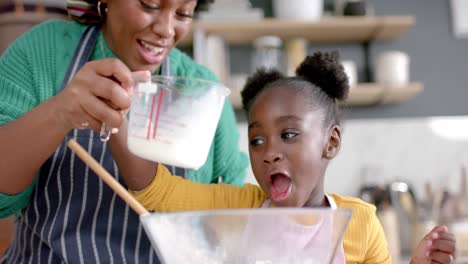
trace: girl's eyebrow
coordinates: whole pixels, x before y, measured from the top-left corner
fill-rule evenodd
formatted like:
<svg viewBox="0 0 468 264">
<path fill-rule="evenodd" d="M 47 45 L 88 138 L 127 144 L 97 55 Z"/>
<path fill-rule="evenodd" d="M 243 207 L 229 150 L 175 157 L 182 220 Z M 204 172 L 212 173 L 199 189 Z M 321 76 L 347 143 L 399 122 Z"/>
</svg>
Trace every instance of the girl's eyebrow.
<svg viewBox="0 0 468 264">
<path fill-rule="evenodd" d="M 253 128 L 258 127 L 260 126 L 259 122 L 252 122 L 254 123 L 250 123 L 248 126 L 248 128 L 249 130 Z"/>
<path fill-rule="evenodd" d="M 299 117 L 294 115 L 284 115 L 286 116 L 282 116 L 276 119 L 275 123 L 280 123 L 288 121 L 301 121 L 303 120 Z M 249 130 L 254 128 L 259 127 L 261 126 L 259 122 L 257 121 L 256 121 L 249 124 L 248 127 Z"/>
<path fill-rule="evenodd" d="M 302 119 L 294 115 L 285 115 L 287 116 L 282 116 L 277 119 L 276 122 L 279 123 L 287 121 L 302 121 Z"/>
</svg>

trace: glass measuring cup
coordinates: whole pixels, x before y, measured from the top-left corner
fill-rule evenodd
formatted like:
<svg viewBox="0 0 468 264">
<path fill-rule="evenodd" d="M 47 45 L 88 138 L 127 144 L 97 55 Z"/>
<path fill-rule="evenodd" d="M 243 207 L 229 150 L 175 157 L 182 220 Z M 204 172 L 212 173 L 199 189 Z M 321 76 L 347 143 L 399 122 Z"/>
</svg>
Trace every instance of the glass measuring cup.
<svg viewBox="0 0 468 264">
<path fill-rule="evenodd" d="M 128 136 L 128 147 L 131 152 L 143 158 L 174 166 L 197 169 L 203 165 L 207 158 L 209 151 L 224 104 L 225 99 L 230 90 L 220 83 L 200 79 L 179 77 L 155 76 L 149 81 L 136 79 L 133 91 L 130 110 Z"/>
<path fill-rule="evenodd" d="M 332 263 L 336 253 L 351 217 L 351 211 L 346 209 L 302 208 L 271 208 L 267 209 L 239 209 L 200 211 L 173 213 L 155 213 L 143 215 L 139 218 L 153 246 L 163 263 L 171 263 L 254 264 L 293 264 Z"/>
</svg>

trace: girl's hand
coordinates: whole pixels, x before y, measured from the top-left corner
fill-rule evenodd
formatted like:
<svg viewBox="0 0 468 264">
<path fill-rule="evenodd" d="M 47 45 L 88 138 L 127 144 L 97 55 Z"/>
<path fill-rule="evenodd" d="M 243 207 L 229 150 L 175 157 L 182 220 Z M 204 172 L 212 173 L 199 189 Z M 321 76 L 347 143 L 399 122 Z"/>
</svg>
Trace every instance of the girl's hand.
<svg viewBox="0 0 468 264">
<path fill-rule="evenodd" d="M 133 81 L 131 73 L 127 66 L 117 59 L 104 59 L 86 63 L 77 73 L 67 86 L 58 94 L 55 96 L 56 110 L 57 116 L 66 129 L 70 130 L 76 128 L 82 129 L 87 128 L 99 131 L 103 122 L 112 128 L 119 128 L 123 121 L 123 113 L 130 107 L 131 101 L 129 94 Z"/>
<path fill-rule="evenodd" d="M 422 239 L 418 245 L 416 250 L 411 260 L 411 264 L 448 264 L 455 263 L 456 251 L 456 241 L 454 235 L 448 232 L 448 228 L 444 226 L 437 226 L 431 231 Z"/>
</svg>

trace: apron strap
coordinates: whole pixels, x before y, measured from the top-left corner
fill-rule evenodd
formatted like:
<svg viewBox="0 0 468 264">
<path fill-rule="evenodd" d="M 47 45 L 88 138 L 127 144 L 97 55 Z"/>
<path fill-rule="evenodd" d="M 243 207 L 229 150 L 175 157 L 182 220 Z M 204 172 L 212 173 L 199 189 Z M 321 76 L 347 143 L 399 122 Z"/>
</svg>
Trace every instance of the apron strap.
<svg viewBox="0 0 468 264">
<path fill-rule="evenodd" d="M 172 75 L 171 71 L 170 54 L 163 62 L 161 66 L 161 75 L 166 76 L 170 76 Z"/>
<path fill-rule="evenodd" d="M 81 36 L 77 47 L 75 50 L 73 57 L 63 80 L 61 88 L 62 89 L 67 85 L 76 73 L 89 59 L 91 55 L 99 35 L 100 26 L 99 24 L 95 24 L 87 27 Z"/>
</svg>

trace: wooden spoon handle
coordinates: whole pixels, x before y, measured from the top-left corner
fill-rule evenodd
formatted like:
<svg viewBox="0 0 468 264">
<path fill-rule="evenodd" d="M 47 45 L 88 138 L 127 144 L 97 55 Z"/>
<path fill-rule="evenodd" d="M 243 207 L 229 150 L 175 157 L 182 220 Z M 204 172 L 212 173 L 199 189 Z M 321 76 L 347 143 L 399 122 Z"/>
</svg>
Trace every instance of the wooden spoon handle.
<svg viewBox="0 0 468 264">
<path fill-rule="evenodd" d="M 124 187 L 95 160 L 92 156 L 88 154 L 86 150 L 81 147 L 75 140 L 71 139 L 67 142 L 67 146 L 93 170 L 101 179 L 123 199 L 136 213 L 140 215 L 144 215 L 149 213 Z"/>
</svg>

